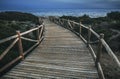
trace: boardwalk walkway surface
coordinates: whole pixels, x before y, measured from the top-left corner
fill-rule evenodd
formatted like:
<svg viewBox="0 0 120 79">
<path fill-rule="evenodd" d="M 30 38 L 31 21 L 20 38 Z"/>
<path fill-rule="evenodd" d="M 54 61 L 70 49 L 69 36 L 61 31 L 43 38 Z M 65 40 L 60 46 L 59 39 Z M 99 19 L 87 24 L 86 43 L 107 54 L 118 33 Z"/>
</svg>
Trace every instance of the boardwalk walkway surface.
<svg viewBox="0 0 120 79">
<path fill-rule="evenodd" d="M 16 66 L 10 71 L 4 75 L 1 79 L 13 79 L 30 79 L 34 78 L 41 79 L 98 79 L 98 73 L 96 67 L 95 69 L 95 64 L 93 59 L 88 49 L 82 40 L 70 31 L 49 21 L 47 20 L 44 21 L 45 25 L 45 37 L 41 44 L 33 51 L 31 53 L 28 57 L 24 58 L 26 59 L 20 63 Z"/>
</svg>

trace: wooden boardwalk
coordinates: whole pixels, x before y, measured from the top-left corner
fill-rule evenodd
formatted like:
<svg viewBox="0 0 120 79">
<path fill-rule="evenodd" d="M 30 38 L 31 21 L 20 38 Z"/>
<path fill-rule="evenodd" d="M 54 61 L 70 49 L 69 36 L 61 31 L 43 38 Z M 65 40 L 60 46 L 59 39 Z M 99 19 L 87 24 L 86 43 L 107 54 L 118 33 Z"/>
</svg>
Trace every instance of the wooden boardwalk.
<svg viewBox="0 0 120 79">
<path fill-rule="evenodd" d="M 31 53 L 28 57 L 24 58 L 26 59 L 20 63 L 16 66 L 10 71 L 4 75 L 1 79 L 15 79 L 35 79 L 33 78 L 42 79 L 98 79 L 98 73 L 96 67 L 95 69 L 95 64 L 91 54 L 90 53 L 88 49 L 82 40 L 70 31 L 49 21 L 47 20 L 44 21 L 45 25 L 45 37 L 41 44 L 33 51 Z"/>
</svg>

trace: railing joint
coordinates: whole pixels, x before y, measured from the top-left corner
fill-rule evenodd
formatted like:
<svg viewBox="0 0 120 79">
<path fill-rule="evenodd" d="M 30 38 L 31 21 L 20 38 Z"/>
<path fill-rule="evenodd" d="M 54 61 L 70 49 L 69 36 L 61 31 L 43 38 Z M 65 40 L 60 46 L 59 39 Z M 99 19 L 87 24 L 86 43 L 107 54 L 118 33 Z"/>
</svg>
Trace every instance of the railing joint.
<svg viewBox="0 0 120 79">
<path fill-rule="evenodd" d="M 89 46 L 91 37 L 91 30 L 90 32 L 91 26 L 89 24 L 88 29 L 88 35 L 87 44 L 87 48 Z"/>
<path fill-rule="evenodd" d="M 22 56 L 22 60 L 24 60 L 23 48 L 22 43 L 20 32 L 21 31 L 16 31 L 16 32 L 18 36 L 19 41 L 18 39 L 18 45 L 20 56 Z"/>
</svg>

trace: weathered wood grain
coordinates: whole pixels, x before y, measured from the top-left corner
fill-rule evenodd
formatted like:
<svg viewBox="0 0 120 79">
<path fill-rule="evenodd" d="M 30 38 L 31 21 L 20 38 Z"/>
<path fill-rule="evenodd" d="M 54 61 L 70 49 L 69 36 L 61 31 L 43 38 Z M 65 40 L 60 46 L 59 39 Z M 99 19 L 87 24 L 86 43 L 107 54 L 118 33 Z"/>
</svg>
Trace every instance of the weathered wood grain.
<svg viewBox="0 0 120 79">
<path fill-rule="evenodd" d="M 24 61 L 23 61 L 15 67 L 10 71 L 3 76 L 2 78 L 7 78 L 7 79 L 11 78 L 16 79 L 16 78 L 23 79 L 33 79 L 31 78 L 40 79 L 53 79 L 51 78 L 58 79 L 75 79 L 73 78 L 80 79 L 97 79 L 98 77 L 98 73 L 96 67 L 95 69 L 95 64 L 91 54 L 90 53 L 89 49 L 88 49 L 83 41 L 78 37 L 70 31 L 55 24 L 47 20 L 45 20 L 45 37 L 42 43 L 27 57 L 26 57 Z"/>
</svg>

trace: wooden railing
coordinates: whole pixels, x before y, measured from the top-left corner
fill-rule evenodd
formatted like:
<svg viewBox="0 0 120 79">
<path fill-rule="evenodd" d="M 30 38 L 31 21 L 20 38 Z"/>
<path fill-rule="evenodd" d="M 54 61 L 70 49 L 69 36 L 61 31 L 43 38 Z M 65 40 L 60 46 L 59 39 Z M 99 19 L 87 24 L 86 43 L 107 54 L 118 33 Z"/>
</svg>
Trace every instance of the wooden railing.
<svg viewBox="0 0 120 79">
<path fill-rule="evenodd" d="M 4 50 L 0 56 L 0 61 L 9 53 L 10 49 L 11 49 L 16 45 L 14 44 L 18 43 L 19 52 L 19 56 L 14 59 L 10 62 L 6 64 L 6 65 L 1 68 L 0 69 L 0 73 L 1 73 L 13 64 L 17 62 L 17 61 L 22 59 L 23 60 L 24 60 L 24 56 L 27 54 L 34 48 L 43 40 L 44 36 L 44 25 L 42 22 L 42 24 L 30 30 L 26 31 L 22 33 L 19 32 L 21 31 L 16 31 L 16 35 L 12 36 L 9 37 L 4 39 L 0 40 L 0 44 L 1 44 L 5 43 L 14 39 L 14 41 Z M 22 49 L 24 49 L 22 43 L 22 39 L 30 42 L 34 42 L 34 44 L 29 48 L 25 51 Z M 34 40 L 34 39 L 23 37 L 24 36 L 27 34 L 32 33 L 32 32 L 36 32 L 37 36 L 36 34 L 37 37 L 38 38 Z M 0 64 L 2 64 L 1 61 Z"/>
<path fill-rule="evenodd" d="M 104 34 L 102 32 L 99 36 L 91 27 L 92 26 L 88 26 L 88 27 L 82 24 L 81 22 L 79 23 L 69 20 L 52 17 L 49 17 L 49 19 L 53 22 L 62 26 L 70 30 L 80 37 L 86 44 L 89 48 L 93 57 L 94 61 L 95 61 L 95 65 L 97 68 L 99 75 L 100 79 L 105 79 L 101 65 L 100 60 L 101 62 L 101 57 L 103 46 L 104 48 L 110 56 L 116 63 L 119 69 L 120 67 L 120 62 L 117 57 L 113 52 L 106 42 L 105 42 L 104 38 Z M 96 43 L 97 41 L 98 45 L 97 52 L 94 51 L 92 46 L 90 46 L 94 43 Z M 92 36 L 92 34 L 98 39 L 94 41 L 91 40 Z M 78 26 L 79 31 L 77 32 L 74 30 L 75 26 Z M 87 32 L 86 30 L 87 34 L 86 35 L 84 34 L 82 33 L 83 29 L 85 30 L 86 28 Z M 84 37 L 86 36 L 86 38 Z"/>
</svg>

